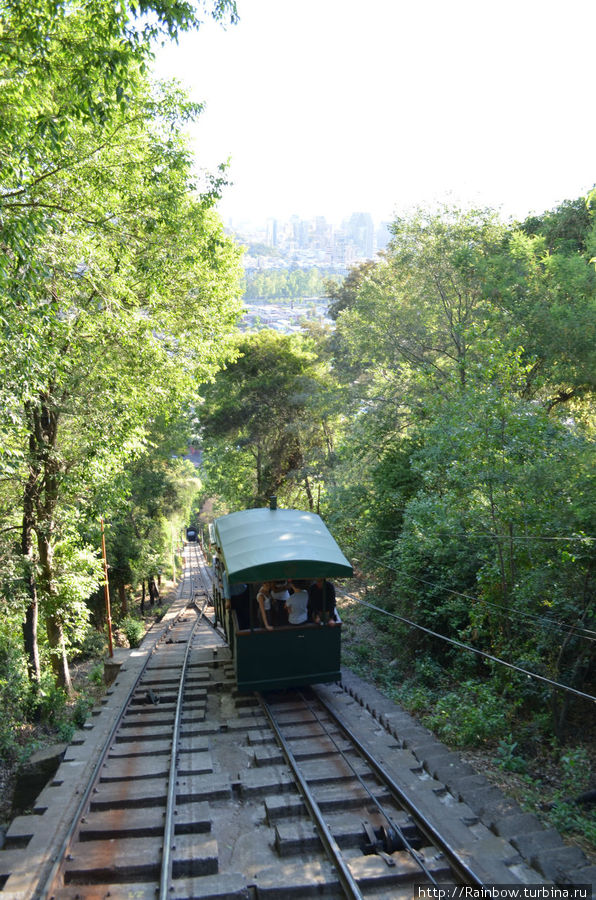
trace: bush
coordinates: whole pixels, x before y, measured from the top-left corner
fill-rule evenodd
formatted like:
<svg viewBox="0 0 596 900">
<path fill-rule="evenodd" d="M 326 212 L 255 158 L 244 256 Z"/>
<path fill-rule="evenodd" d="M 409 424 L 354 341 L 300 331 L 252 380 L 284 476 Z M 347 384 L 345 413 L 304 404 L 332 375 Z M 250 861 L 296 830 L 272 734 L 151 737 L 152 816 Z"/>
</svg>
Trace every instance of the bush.
<svg viewBox="0 0 596 900">
<path fill-rule="evenodd" d="M 2 713 L 0 720 L 0 757 L 4 759 L 12 759 L 19 751 L 19 747 L 15 737 L 16 726 L 25 718 L 31 693 L 31 689 L 21 655 L 14 648 L 6 635 L 0 635 L 0 706 Z"/>
<path fill-rule="evenodd" d="M 500 740 L 499 743 L 495 761 L 501 769 L 522 774 L 526 772 L 528 767 L 526 762 L 518 752 L 518 743 L 515 741 L 510 733 L 509 736 Z"/>
<path fill-rule="evenodd" d="M 105 634 L 99 631 L 94 628 L 90 628 L 86 633 L 81 645 L 74 658 L 78 660 L 85 660 L 98 658 L 105 654 L 107 645 L 107 639 Z"/>
<path fill-rule="evenodd" d="M 90 670 L 88 677 L 90 682 L 99 686 L 104 683 L 104 667 L 102 663 L 99 663 Z"/>
<path fill-rule="evenodd" d="M 436 687 L 444 675 L 441 665 L 429 654 L 425 654 L 417 656 L 414 665 L 415 680 L 417 684 L 430 687 Z"/>
<path fill-rule="evenodd" d="M 72 723 L 78 728 L 82 728 L 84 725 L 88 717 L 93 706 L 93 701 L 90 697 L 83 695 L 78 697 L 72 712 Z"/>
<path fill-rule="evenodd" d="M 145 635 L 145 626 L 143 622 L 130 616 L 122 620 L 119 626 L 124 633 L 130 647 L 133 648 L 138 647 Z"/>
<path fill-rule="evenodd" d="M 55 684 L 53 674 L 48 671 L 43 673 L 39 689 L 36 694 L 31 694 L 30 711 L 30 716 L 34 719 L 48 725 L 56 725 L 64 719 L 67 702 L 66 692 Z"/>
<path fill-rule="evenodd" d="M 423 718 L 423 723 L 436 732 L 438 736 L 453 746 L 462 747 L 476 745 L 484 741 L 494 741 L 509 734 L 509 725 L 506 715 L 506 705 L 501 697 L 495 694 L 490 684 L 468 681 L 461 684 L 461 690 L 449 692 L 436 701 L 435 712 Z"/>
</svg>

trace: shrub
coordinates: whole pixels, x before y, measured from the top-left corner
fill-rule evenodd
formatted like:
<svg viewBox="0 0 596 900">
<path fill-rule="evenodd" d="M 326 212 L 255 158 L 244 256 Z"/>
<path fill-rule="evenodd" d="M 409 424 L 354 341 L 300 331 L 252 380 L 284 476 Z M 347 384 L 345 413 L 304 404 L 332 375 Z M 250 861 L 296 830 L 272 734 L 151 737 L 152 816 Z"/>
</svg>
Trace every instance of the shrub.
<svg viewBox="0 0 596 900">
<path fill-rule="evenodd" d="M 89 697 L 81 694 L 77 699 L 72 712 L 72 721 L 75 726 L 79 728 L 83 727 L 88 717 L 93 705 L 93 700 Z"/>
<path fill-rule="evenodd" d="M 516 752 L 518 748 L 518 743 L 514 741 L 510 733 L 507 738 L 500 739 L 495 761 L 501 769 L 522 774 L 527 771 L 527 764 L 523 757 Z"/>
<path fill-rule="evenodd" d="M 99 686 L 103 684 L 104 680 L 104 667 L 102 663 L 99 663 L 91 669 L 88 676 L 89 680 L 94 684 Z"/>
<path fill-rule="evenodd" d="M 94 628 L 90 628 L 86 633 L 84 638 L 75 658 L 81 660 L 94 659 L 103 656 L 106 651 L 107 642 L 106 635 Z"/>
<path fill-rule="evenodd" d="M 445 694 L 436 701 L 435 711 L 423 719 L 424 724 L 453 746 L 463 747 L 476 745 L 484 741 L 495 740 L 506 735 L 508 731 L 508 724 L 506 716 L 506 706 L 501 697 L 495 694 L 489 684 L 468 681 L 461 684 L 461 689 Z"/>
<path fill-rule="evenodd" d="M 122 620 L 119 627 L 124 633 L 130 647 L 133 648 L 138 647 L 145 635 L 145 627 L 143 622 L 130 616 Z"/>
</svg>

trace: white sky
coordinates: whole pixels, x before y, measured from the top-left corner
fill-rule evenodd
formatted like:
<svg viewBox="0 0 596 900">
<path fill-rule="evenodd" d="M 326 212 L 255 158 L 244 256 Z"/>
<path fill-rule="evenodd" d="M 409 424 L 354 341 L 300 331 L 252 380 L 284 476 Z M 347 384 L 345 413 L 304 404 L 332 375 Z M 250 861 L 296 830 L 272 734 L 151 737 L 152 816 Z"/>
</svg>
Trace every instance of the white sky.
<svg viewBox="0 0 596 900">
<path fill-rule="evenodd" d="M 210 21 L 198 33 L 183 36 L 178 46 L 159 50 L 156 69 L 161 77 L 177 76 L 206 107 L 195 133 L 198 165 L 211 168 L 230 157 L 229 185 L 219 206 L 221 217 L 235 221 L 322 215 L 334 223 L 355 211 L 370 212 L 377 223 L 416 206 L 447 200 L 465 205 L 481 203 L 501 210 L 504 217 L 522 217 L 584 194 L 596 183 L 595 55 L 596 0 L 394 0 L 236 0 L 241 22 L 226 29 Z"/>
</svg>

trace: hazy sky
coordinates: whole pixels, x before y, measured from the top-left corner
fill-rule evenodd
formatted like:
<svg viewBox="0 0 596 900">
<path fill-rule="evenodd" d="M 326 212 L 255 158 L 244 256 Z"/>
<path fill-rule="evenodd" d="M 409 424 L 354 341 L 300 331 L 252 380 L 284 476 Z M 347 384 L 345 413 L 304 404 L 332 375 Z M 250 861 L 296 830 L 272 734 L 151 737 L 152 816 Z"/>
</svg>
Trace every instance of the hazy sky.
<svg viewBox="0 0 596 900">
<path fill-rule="evenodd" d="M 199 165 L 212 168 L 229 157 L 231 181 L 219 208 L 224 218 L 257 220 L 322 215 L 335 222 L 355 211 L 369 211 L 378 222 L 420 204 L 449 200 L 465 205 L 482 203 L 501 210 L 505 217 L 544 211 L 562 200 L 583 195 L 596 181 L 596 139 L 594 41 L 596 34 L 596 0 L 385 0 L 236 0 L 241 22 L 226 29 L 211 23 L 158 54 L 157 74 L 178 77 L 206 107 L 194 134 Z"/>
</svg>

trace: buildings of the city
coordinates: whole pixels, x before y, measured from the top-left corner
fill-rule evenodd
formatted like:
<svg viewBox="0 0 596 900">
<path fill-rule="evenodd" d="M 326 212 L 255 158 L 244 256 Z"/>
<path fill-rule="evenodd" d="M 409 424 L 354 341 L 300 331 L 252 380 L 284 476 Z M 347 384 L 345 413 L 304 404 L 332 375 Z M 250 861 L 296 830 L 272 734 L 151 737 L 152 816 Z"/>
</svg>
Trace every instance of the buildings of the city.
<svg viewBox="0 0 596 900">
<path fill-rule="evenodd" d="M 329 224 L 323 215 L 307 220 L 294 216 L 287 222 L 271 219 L 259 226 L 249 223 L 230 223 L 229 229 L 247 248 L 244 258 L 245 269 L 285 268 L 303 268 L 318 267 L 344 272 L 351 266 L 368 259 L 373 259 L 379 251 L 385 248 L 390 237 L 386 222 L 376 227 L 369 213 L 354 213 L 339 226 Z M 267 246 L 273 251 L 268 257 L 266 250 Z"/>
</svg>

